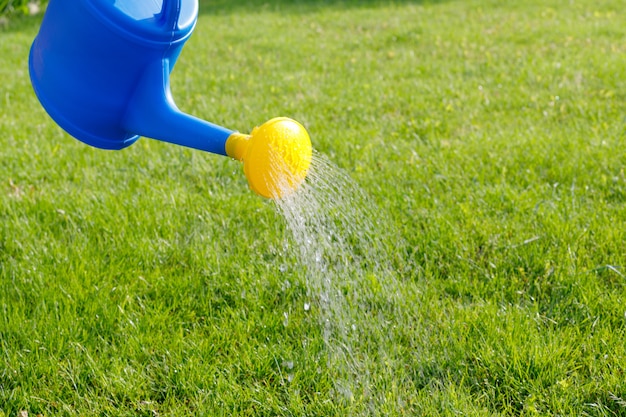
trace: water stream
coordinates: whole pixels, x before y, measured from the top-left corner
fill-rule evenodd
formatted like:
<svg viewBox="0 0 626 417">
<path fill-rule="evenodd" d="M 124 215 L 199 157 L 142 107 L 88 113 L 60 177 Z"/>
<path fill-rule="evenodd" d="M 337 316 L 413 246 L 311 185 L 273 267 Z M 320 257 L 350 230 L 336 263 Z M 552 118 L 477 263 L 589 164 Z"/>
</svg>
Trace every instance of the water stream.
<svg viewBox="0 0 626 417">
<path fill-rule="evenodd" d="M 307 179 L 297 192 L 276 201 L 277 208 L 284 218 L 291 235 L 296 257 L 306 276 L 308 296 L 311 302 L 306 304 L 319 318 L 327 354 L 327 368 L 334 373 L 335 388 L 331 394 L 334 401 L 350 404 L 364 404 L 357 414 L 366 415 L 379 414 L 379 408 L 388 396 L 389 385 L 394 379 L 400 359 L 394 345 L 398 314 L 403 307 L 403 300 L 398 290 L 400 277 L 393 264 L 391 250 L 396 243 L 393 229 L 387 223 L 384 211 L 377 207 L 349 176 L 319 153 L 315 153 Z"/>
</svg>

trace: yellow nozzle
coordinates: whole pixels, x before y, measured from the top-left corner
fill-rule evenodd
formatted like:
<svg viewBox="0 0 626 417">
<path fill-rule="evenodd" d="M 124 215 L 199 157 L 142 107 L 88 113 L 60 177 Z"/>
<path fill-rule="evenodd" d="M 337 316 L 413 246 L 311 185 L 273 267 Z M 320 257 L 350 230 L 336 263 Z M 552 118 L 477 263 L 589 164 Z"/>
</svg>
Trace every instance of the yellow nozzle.
<svg viewBox="0 0 626 417">
<path fill-rule="evenodd" d="M 226 154 L 244 163 L 244 171 L 251 189 L 258 194 L 267 198 L 280 198 L 296 190 L 305 179 L 312 159 L 312 148 L 310 139 L 306 130 L 300 123 L 288 118 L 281 117 L 272 119 L 260 126 L 253 129 L 250 135 L 234 133 L 229 137 L 226 143 Z"/>
</svg>

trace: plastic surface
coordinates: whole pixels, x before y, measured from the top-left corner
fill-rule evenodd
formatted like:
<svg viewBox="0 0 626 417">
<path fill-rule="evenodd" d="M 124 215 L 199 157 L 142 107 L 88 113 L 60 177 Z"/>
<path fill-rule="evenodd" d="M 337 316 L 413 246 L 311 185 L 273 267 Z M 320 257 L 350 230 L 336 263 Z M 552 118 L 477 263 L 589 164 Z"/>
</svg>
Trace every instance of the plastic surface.
<svg viewBox="0 0 626 417">
<path fill-rule="evenodd" d="M 169 76 L 185 42 L 191 34 L 197 21 L 198 5 L 196 0 L 161 0 L 149 1 L 127 0 L 50 0 L 39 33 L 33 43 L 30 54 L 29 67 L 33 88 L 46 111 L 67 133 L 88 144 L 103 149 L 121 149 L 134 143 L 140 135 L 198 149 L 225 155 L 225 143 L 232 131 L 180 112 L 174 103 L 170 90 Z"/>
<path fill-rule="evenodd" d="M 281 198 L 295 191 L 305 179 L 312 159 L 312 147 L 309 135 L 306 130 L 300 123 L 288 118 L 281 117 L 272 119 L 252 131 L 250 135 L 234 134 L 229 138 L 226 144 L 227 155 L 244 162 L 244 172 L 247 178 L 251 189 L 258 194 L 267 198 Z"/>
</svg>

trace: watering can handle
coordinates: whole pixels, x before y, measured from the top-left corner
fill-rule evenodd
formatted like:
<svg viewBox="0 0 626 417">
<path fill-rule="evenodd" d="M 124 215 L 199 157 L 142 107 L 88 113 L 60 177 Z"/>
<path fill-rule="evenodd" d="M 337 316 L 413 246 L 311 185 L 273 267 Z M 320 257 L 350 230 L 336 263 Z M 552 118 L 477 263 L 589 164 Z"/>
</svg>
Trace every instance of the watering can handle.
<svg viewBox="0 0 626 417">
<path fill-rule="evenodd" d="M 159 17 L 160 22 L 168 28 L 174 29 L 177 25 L 181 7 L 182 0 L 163 0 L 161 11 Z"/>
</svg>

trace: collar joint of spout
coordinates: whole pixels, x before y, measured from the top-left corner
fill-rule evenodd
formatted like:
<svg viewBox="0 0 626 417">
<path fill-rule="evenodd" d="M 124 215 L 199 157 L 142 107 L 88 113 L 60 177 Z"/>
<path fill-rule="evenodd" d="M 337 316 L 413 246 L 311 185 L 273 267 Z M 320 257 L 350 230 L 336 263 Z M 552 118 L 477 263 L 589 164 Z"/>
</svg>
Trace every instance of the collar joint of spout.
<svg viewBox="0 0 626 417">
<path fill-rule="evenodd" d="M 225 146 L 226 154 L 231 157 L 239 161 L 243 161 L 247 150 L 250 138 L 250 135 L 243 134 L 238 132 L 233 132 L 229 137 L 226 142 Z"/>
</svg>

